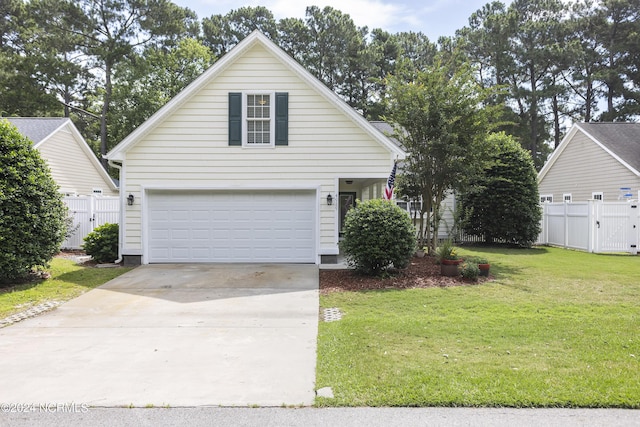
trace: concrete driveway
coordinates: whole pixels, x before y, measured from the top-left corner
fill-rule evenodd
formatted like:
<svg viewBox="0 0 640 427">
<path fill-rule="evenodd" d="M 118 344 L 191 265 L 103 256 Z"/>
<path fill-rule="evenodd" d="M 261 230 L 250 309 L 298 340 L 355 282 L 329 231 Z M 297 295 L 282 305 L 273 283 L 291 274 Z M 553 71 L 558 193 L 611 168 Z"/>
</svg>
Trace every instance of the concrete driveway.
<svg viewBox="0 0 640 427">
<path fill-rule="evenodd" d="M 2 374 L 0 402 L 22 404 L 74 403 L 95 406 L 197 406 L 204 405 L 247 406 L 310 405 L 314 399 L 317 330 L 318 324 L 318 268 L 314 265 L 149 265 L 139 267 L 61 306 L 49 313 L 0 329 L 0 370 Z"/>
</svg>

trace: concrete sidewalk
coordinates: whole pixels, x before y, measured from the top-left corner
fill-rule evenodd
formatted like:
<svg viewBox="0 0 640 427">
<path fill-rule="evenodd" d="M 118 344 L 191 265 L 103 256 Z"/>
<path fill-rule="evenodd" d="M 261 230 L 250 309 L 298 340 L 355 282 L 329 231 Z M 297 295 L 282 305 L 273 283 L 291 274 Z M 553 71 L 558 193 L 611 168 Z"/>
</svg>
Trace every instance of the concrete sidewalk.
<svg viewBox="0 0 640 427">
<path fill-rule="evenodd" d="M 28 404 L 73 403 L 95 406 L 197 406 L 202 405 L 247 406 L 311 405 L 314 400 L 318 306 L 318 268 L 314 265 L 246 265 L 193 264 L 141 266 L 43 315 L 0 329 L 0 403 Z"/>
<path fill-rule="evenodd" d="M 497 408 L 307 408 L 296 409 L 276 408 L 215 408 L 199 407 L 195 408 L 143 409 L 109 408 L 94 408 L 74 413 L 54 412 L 0 413 L 0 426 L 18 427 L 119 426 L 151 427 L 160 426 L 251 426 L 270 427 L 295 426 L 314 427 L 339 426 L 352 427 L 427 426 L 431 427 L 446 426 L 499 427 L 581 427 L 585 426 L 604 427 L 640 427 L 640 411 L 634 410 L 600 409 L 519 409 Z"/>
</svg>

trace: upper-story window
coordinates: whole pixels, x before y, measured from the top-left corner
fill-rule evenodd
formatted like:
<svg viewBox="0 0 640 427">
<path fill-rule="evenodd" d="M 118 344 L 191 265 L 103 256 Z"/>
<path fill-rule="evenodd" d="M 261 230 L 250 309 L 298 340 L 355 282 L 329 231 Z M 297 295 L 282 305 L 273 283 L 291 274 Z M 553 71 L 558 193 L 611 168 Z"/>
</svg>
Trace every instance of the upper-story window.
<svg viewBox="0 0 640 427">
<path fill-rule="evenodd" d="M 271 147 L 281 145 L 288 145 L 288 93 L 268 92 L 246 92 L 244 93 L 229 93 L 229 145 L 249 147 Z"/>
<path fill-rule="evenodd" d="M 540 195 L 540 202 L 543 203 L 552 203 L 553 201 L 553 195 Z"/>
<path fill-rule="evenodd" d="M 592 192 L 592 198 L 593 200 L 597 200 L 602 201 L 603 199 L 603 192 Z"/>
<path fill-rule="evenodd" d="M 273 111 L 271 98 L 271 94 L 246 94 L 246 110 L 245 114 L 246 130 L 246 136 L 245 145 L 272 145 L 274 140 L 273 134 L 274 130 L 272 125 L 273 119 Z"/>
<path fill-rule="evenodd" d="M 565 193 L 567 194 L 563 194 L 563 201 L 566 202 L 572 202 L 572 194 L 570 193 Z"/>
</svg>

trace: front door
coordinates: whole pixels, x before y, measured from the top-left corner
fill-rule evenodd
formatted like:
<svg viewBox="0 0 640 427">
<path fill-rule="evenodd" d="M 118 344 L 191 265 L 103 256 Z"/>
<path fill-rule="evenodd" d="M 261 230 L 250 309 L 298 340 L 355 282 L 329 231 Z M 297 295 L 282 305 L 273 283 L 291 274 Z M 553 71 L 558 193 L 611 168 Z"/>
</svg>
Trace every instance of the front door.
<svg viewBox="0 0 640 427">
<path fill-rule="evenodd" d="M 339 224 L 340 236 L 342 236 L 344 224 L 345 217 L 348 210 L 355 206 L 356 194 L 355 192 L 339 192 L 339 205 L 340 213 Z"/>
</svg>

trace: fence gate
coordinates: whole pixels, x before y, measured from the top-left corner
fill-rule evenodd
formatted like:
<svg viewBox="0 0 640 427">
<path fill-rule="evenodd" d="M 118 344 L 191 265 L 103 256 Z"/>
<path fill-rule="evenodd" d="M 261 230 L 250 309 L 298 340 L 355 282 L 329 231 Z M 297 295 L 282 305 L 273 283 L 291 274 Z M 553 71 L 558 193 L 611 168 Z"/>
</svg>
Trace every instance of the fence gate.
<svg viewBox="0 0 640 427">
<path fill-rule="evenodd" d="M 64 197 L 63 201 L 68 208 L 68 213 L 73 219 L 69 237 L 64 241 L 61 247 L 64 249 L 81 249 L 84 242 L 84 238 L 95 228 L 106 223 L 118 223 L 119 217 L 120 204 L 119 197 L 79 196 L 81 197 Z"/>
<path fill-rule="evenodd" d="M 591 202 L 553 203 L 544 203 L 543 209 L 542 232 L 539 239 L 541 243 L 548 244 L 600 253 L 611 252 L 628 252 L 637 255 L 640 238 L 640 210 L 637 202 Z"/>
</svg>

